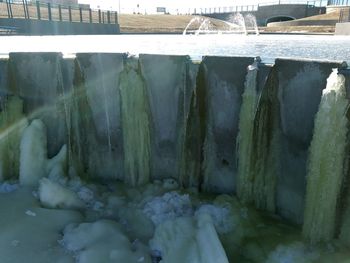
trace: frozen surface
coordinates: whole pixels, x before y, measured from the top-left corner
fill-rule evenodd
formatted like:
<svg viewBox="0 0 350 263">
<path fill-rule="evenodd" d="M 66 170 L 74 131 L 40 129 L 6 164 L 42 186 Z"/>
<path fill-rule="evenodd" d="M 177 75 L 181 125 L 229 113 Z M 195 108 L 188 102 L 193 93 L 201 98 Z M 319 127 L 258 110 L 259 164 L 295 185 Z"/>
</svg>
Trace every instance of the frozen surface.
<svg viewBox="0 0 350 263">
<path fill-rule="evenodd" d="M 66 224 L 73 222 L 79 222 L 81 219 L 80 213 L 73 211 L 61 210 L 40 208 L 39 203 L 33 197 L 31 189 L 24 188 L 22 187 L 16 191 L 4 194 L 0 193 L 0 251 L 2 263 L 17 263 L 28 262 L 28 260 L 33 260 L 30 262 L 43 263 L 51 262 L 55 258 L 55 262 L 66 263 L 74 262 L 73 258 L 62 249 L 57 242 L 60 237 L 60 233 Z"/>
</svg>

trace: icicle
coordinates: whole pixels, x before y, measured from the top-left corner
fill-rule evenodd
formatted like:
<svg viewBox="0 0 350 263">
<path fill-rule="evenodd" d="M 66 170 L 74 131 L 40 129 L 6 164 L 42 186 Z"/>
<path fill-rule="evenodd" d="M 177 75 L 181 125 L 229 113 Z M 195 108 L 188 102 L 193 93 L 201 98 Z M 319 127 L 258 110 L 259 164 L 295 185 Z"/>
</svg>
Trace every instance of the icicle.
<svg viewBox="0 0 350 263">
<path fill-rule="evenodd" d="M 23 103 L 21 99 L 17 97 L 9 97 L 5 103 L 3 111 L 0 114 L 0 181 L 6 178 L 13 176 L 18 176 L 19 172 L 20 146 L 19 147 L 22 134 L 28 123 L 27 119 L 23 116 Z"/>
<path fill-rule="evenodd" d="M 240 113 L 239 126 L 239 133 L 237 137 L 237 149 L 238 163 L 237 186 L 237 195 L 243 203 L 248 203 L 253 201 L 254 165 L 252 157 L 253 145 L 253 137 L 254 119 L 256 111 L 258 94 L 256 88 L 256 81 L 258 69 L 255 63 L 251 66 L 249 66 L 245 86 L 245 90 L 243 94 L 243 99 Z"/>
<path fill-rule="evenodd" d="M 125 182 L 133 186 L 143 184 L 149 182 L 150 172 L 150 137 L 149 110 L 145 87 L 143 80 L 138 71 L 138 64 L 137 59 L 129 58 L 119 79 L 119 86 L 121 97 L 121 110 L 123 133 L 124 158 L 125 172 L 124 178 Z"/>
<path fill-rule="evenodd" d="M 335 69 L 327 81 L 327 86 L 323 93 L 318 112 L 315 119 L 315 124 L 313 138 L 310 147 L 310 153 L 308 167 L 306 197 L 304 216 L 303 235 L 313 243 L 321 241 L 328 241 L 334 238 L 338 200 L 344 173 L 343 166 L 345 155 L 346 142 L 348 121 L 345 113 L 348 106 L 348 101 L 346 97 L 345 83 L 345 79 L 343 75 L 338 75 Z"/>
</svg>

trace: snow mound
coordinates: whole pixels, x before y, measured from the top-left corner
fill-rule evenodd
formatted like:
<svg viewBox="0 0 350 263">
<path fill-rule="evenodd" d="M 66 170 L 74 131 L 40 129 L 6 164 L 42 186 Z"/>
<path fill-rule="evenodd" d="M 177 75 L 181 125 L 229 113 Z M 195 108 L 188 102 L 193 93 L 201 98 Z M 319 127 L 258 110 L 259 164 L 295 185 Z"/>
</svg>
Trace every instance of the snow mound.
<svg viewBox="0 0 350 263">
<path fill-rule="evenodd" d="M 84 204 L 78 197 L 74 192 L 47 178 L 40 179 L 39 192 L 39 198 L 42 204 L 47 207 L 52 208 L 66 208 L 70 209 L 83 208 Z"/>
<path fill-rule="evenodd" d="M 72 224 L 67 226 L 64 231 L 63 239 L 61 240 L 61 244 L 68 250 L 76 254 L 77 263 L 91 263 L 102 262 L 106 263 L 113 262 L 140 262 L 151 263 L 150 257 L 145 249 L 141 246 L 133 246 L 122 231 L 122 227 L 116 222 L 109 220 L 102 220 L 92 223 L 83 223 L 78 225 Z"/>
<path fill-rule="evenodd" d="M 15 183 L 13 184 L 7 182 L 3 182 L 5 183 L 0 184 L 0 193 L 9 193 L 14 191 L 18 189 L 19 185 Z"/>
<path fill-rule="evenodd" d="M 169 220 L 157 226 L 153 239 L 149 243 L 152 250 L 152 255 L 156 258 L 161 258 L 163 263 L 176 263 L 180 262 L 203 263 L 228 263 L 228 259 L 215 230 L 211 217 L 208 214 L 202 213 L 195 219 L 192 217 L 180 217 L 173 220 Z"/>
<path fill-rule="evenodd" d="M 155 197 L 145 204 L 143 211 L 147 217 L 151 219 L 156 226 L 165 221 L 179 217 L 185 216 L 189 216 L 193 215 L 193 211 L 191 201 L 189 195 L 185 194 L 186 195 L 181 195 L 176 192 L 169 192 L 160 197 Z"/>
</svg>

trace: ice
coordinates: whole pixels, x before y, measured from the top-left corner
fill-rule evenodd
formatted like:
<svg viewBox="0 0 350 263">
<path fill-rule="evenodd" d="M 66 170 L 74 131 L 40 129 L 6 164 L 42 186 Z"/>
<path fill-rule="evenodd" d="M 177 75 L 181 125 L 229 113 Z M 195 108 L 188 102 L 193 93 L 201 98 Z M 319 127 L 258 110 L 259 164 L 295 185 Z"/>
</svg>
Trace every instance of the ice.
<svg viewBox="0 0 350 263">
<path fill-rule="evenodd" d="M 303 243 L 299 242 L 289 245 L 279 245 L 275 250 L 270 253 L 265 263 L 303 263 L 316 262 L 319 258 L 319 254 L 310 250 L 307 249 Z"/>
<path fill-rule="evenodd" d="M 170 219 L 174 219 L 178 217 L 185 216 L 189 216 L 193 214 L 193 211 L 191 201 L 189 195 L 185 194 L 186 195 L 181 195 L 174 191 L 175 192 L 169 192 L 160 197 L 156 197 L 151 200 L 145 204 L 143 211 L 153 222 L 156 226 L 163 222 Z"/>
<path fill-rule="evenodd" d="M 61 242 L 65 247 L 67 249 L 75 253 L 76 257 L 78 263 L 93 263 L 102 262 L 106 263 L 111 262 L 139 262 L 140 258 L 145 259 L 141 262 L 151 262 L 150 258 L 142 247 L 134 247 L 134 252 L 132 245 L 127 237 L 122 230 L 122 226 L 115 222 L 110 220 L 101 220 L 93 223 L 84 223 L 77 225 L 69 225 L 65 228 L 63 238 Z"/>
<path fill-rule="evenodd" d="M 135 186 L 145 184 L 149 181 L 150 175 L 151 142 L 149 112 L 145 84 L 142 77 L 139 73 L 140 70 L 137 59 L 130 58 L 124 67 L 124 71 L 120 74 L 119 83 L 119 88 L 121 99 L 121 112 L 123 132 L 124 165 L 125 171 L 124 181 L 131 186 Z"/>
<path fill-rule="evenodd" d="M 337 209 L 341 204 L 339 203 L 344 179 L 344 162 L 347 157 L 347 135 L 349 123 L 346 113 L 349 107 L 349 103 L 346 93 L 345 77 L 334 70 L 327 80 L 327 87 L 324 89 L 318 111 L 316 116 L 313 136 L 309 150 L 310 154 L 308 168 L 303 231 L 304 236 L 314 243 L 321 241 L 330 241 L 335 237 L 337 230 Z"/>
<path fill-rule="evenodd" d="M 227 257 L 215 230 L 210 215 L 202 213 L 195 219 L 192 217 L 180 217 L 173 220 L 168 220 L 157 226 L 153 239 L 148 242 L 153 252 L 159 251 L 163 263 L 176 263 L 180 262 L 203 263 L 228 263 Z"/>
<path fill-rule="evenodd" d="M 18 187 L 19 187 L 17 183 L 13 183 L 13 184 L 11 183 L 5 182 L 1 184 L 0 185 L 0 193 L 9 193 L 14 191 L 18 189 Z"/>
<path fill-rule="evenodd" d="M 20 147 L 20 185 L 36 185 L 39 180 L 46 175 L 47 148 L 47 140 L 45 128 L 44 123 L 40 120 L 33 120 L 31 124 L 25 129 L 21 140 Z"/>
<path fill-rule="evenodd" d="M 61 263 L 73 263 L 74 259 L 61 248 L 57 242 L 61 238 L 60 234 L 66 224 L 81 221 L 81 215 L 77 212 L 73 211 L 50 209 L 41 208 L 36 200 L 31 194 L 31 190 L 21 186 L 19 189 L 13 192 L 5 194 L 0 194 L 0 256 L 0 263 L 21 263 L 25 262 L 46 263 L 50 262 Z M 30 214 L 35 214 L 36 216 L 27 215 L 26 212 Z"/>
<path fill-rule="evenodd" d="M 0 182 L 8 178 L 13 177 L 17 177 L 19 173 L 19 163 L 20 151 L 19 147 L 20 139 L 25 128 L 28 124 L 27 118 L 23 114 L 23 101 L 18 97 L 7 97 L 7 99 L 0 98 L 2 110 L 0 113 Z"/>
<path fill-rule="evenodd" d="M 52 172 L 56 174 L 50 176 L 62 181 L 64 175 L 64 168 L 66 167 L 67 153 L 67 148 L 64 144 L 58 154 L 49 161 L 47 157 L 47 142 L 46 129 L 44 123 L 39 119 L 34 119 L 28 127 L 24 130 L 20 145 L 20 167 L 19 180 L 21 185 L 35 186 L 40 179 L 48 175 Z M 59 178 L 56 178 L 59 173 Z"/>
<path fill-rule="evenodd" d="M 64 187 L 59 184 L 54 182 L 46 178 L 40 179 L 39 192 L 39 198 L 42 204 L 47 207 L 52 208 L 62 208 L 75 209 L 84 208 L 85 204 L 79 199 L 76 193 Z"/>
</svg>

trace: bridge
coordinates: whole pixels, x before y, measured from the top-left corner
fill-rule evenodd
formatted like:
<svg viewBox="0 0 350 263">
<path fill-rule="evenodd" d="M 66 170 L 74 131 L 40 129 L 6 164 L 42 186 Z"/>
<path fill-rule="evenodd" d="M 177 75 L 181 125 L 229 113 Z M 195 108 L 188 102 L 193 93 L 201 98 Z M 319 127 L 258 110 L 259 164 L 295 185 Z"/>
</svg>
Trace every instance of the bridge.
<svg viewBox="0 0 350 263">
<path fill-rule="evenodd" d="M 327 2 L 321 0 L 317 2 L 316 1 L 298 2 L 283 2 L 279 1 L 274 3 L 261 4 L 257 5 L 252 5 L 229 7 L 205 8 L 201 8 L 197 14 L 205 16 L 222 20 L 229 21 L 232 19 L 232 15 L 239 12 L 243 15 L 248 14 L 253 14 L 256 18 L 258 26 L 265 26 L 271 22 L 276 22 L 287 21 L 325 13 Z"/>
</svg>

